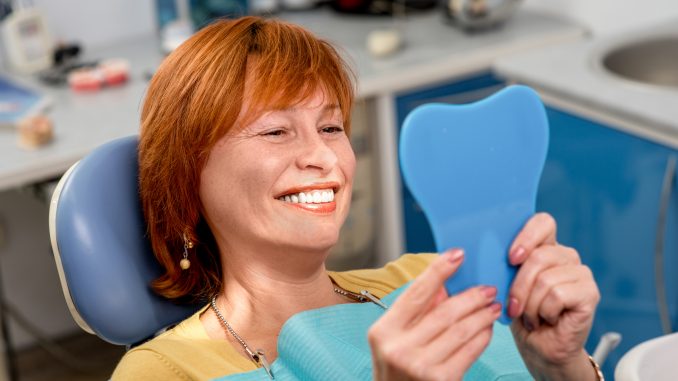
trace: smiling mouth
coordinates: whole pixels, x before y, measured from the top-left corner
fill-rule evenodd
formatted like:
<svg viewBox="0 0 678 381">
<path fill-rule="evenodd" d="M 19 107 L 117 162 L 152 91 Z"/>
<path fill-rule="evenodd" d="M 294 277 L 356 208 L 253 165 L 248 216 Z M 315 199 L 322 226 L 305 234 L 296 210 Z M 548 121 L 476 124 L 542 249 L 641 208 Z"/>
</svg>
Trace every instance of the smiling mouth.
<svg viewBox="0 0 678 381">
<path fill-rule="evenodd" d="M 322 189 L 320 190 L 316 190 L 304 192 L 293 193 L 278 197 L 278 200 L 283 201 L 289 203 L 312 204 L 316 204 L 332 202 L 334 201 L 334 189 Z"/>
<path fill-rule="evenodd" d="M 335 195 L 335 191 L 332 187 L 327 189 L 317 189 L 303 192 L 291 193 L 277 198 L 278 200 L 283 202 L 287 205 L 307 211 L 323 214 L 330 213 L 336 209 Z"/>
</svg>

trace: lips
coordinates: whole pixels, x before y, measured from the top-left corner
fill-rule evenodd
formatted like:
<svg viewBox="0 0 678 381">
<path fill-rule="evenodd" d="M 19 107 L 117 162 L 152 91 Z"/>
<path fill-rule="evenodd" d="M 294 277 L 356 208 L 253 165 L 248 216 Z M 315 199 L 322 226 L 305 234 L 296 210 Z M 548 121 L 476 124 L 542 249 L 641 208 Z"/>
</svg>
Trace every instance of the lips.
<svg viewBox="0 0 678 381">
<path fill-rule="evenodd" d="M 288 206 L 299 209 L 315 213 L 322 214 L 326 214 L 334 212 L 336 209 L 336 202 L 333 201 L 331 202 L 316 204 L 288 203 L 284 203 Z"/>
</svg>

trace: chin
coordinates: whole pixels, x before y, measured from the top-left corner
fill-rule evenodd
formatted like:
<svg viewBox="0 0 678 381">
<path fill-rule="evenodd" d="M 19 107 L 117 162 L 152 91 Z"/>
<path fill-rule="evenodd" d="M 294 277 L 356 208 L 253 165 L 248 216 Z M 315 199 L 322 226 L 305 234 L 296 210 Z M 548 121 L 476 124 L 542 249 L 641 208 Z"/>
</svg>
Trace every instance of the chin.
<svg viewBox="0 0 678 381">
<path fill-rule="evenodd" d="M 303 240 L 297 241 L 295 246 L 300 250 L 307 251 L 318 251 L 325 252 L 329 253 L 329 250 L 337 244 L 339 236 L 340 235 L 336 234 L 331 236 L 323 237 L 318 238 L 317 236 L 314 238 L 309 240 L 307 236 Z"/>
</svg>

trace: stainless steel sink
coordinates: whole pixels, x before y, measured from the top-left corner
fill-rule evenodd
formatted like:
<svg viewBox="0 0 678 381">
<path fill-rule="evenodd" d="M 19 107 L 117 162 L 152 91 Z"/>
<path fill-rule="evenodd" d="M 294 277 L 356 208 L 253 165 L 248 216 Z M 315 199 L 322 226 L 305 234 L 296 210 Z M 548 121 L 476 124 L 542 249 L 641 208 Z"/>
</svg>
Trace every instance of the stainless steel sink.
<svg viewBox="0 0 678 381">
<path fill-rule="evenodd" d="M 678 89 L 678 35 L 668 35 L 666 36 L 657 36 L 640 41 L 619 45 L 602 56 L 602 65 L 605 70 L 613 74 L 635 82 Z"/>
</svg>

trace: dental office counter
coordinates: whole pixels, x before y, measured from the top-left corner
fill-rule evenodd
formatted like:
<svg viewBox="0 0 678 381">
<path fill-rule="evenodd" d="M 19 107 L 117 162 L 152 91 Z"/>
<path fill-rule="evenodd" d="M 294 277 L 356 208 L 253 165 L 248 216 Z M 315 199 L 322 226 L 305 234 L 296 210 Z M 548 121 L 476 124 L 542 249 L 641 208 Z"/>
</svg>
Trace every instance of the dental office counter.
<svg viewBox="0 0 678 381">
<path fill-rule="evenodd" d="M 557 104 L 569 109 L 576 109 L 585 114 L 596 114 L 593 118 L 603 118 L 609 124 L 622 131 L 678 149 L 678 91 L 677 87 L 649 85 L 627 79 L 606 70 L 602 62 L 606 54 L 620 47 L 644 41 L 650 41 L 655 37 L 675 36 L 678 32 L 678 19 L 673 22 L 608 37 L 582 40 L 530 51 L 499 59 L 494 63 L 493 68 L 502 77 L 536 87 L 549 103 Z M 653 70 L 650 62 L 648 62 L 648 70 Z M 643 61 L 650 61 L 651 57 Z"/>
<path fill-rule="evenodd" d="M 151 72 L 162 60 L 156 39 L 147 37 L 122 43 L 102 49 L 85 50 L 87 59 L 100 59 L 118 57 L 129 59 L 131 63 L 130 79 L 127 84 L 117 87 L 104 88 L 98 91 L 88 92 L 73 92 L 67 87 L 49 87 L 41 85 L 36 78 L 22 76 L 13 76 L 21 82 L 38 89 L 51 99 L 52 104 L 47 115 L 53 120 L 55 136 L 53 142 L 34 150 L 25 150 L 18 147 L 16 132 L 10 129 L 0 129 L 0 190 L 51 179 L 59 176 L 69 167 L 98 145 L 115 138 L 138 133 L 141 100 L 147 84 L 146 72 Z"/>
<path fill-rule="evenodd" d="M 402 227 L 400 184 L 396 150 L 397 138 L 395 100 L 398 95 L 489 71 L 490 65 L 497 57 L 525 50 L 581 38 L 585 31 L 576 24 L 553 17 L 519 9 L 507 23 L 499 28 L 481 33 L 467 34 L 445 23 L 441 11 L 411 15 L 395 24 L 391 18 L 338 15 L 327 10 L 283 14 L 282 18 L 305 26 L 338 45 L 345 50 L 358 75 L 358 97 L 369 101 L 372 108 L 369 113 L 375 126 L 376 142 L 373 153 L 378 159 L 377 177 L 380 185 L 379 200 L 379 230 L 375 236 L 383 238 L 377 245 L 378 263 L 393 259 L 403 252 Z M 107 88 L 91 93 L 75 93 L 66 88 L 47 88 L 28 78 L 21 79 L 37 86 L 53 99 L 53 106 L 50 114 L 55 126 L 55 138 L 52 143 L 34 151 L 17 149 L 15 132 L 0 129 L 0 190 L 32 183 L 56 177 L 95 147 L 111 139 L 137 133 L 141 101 L 147 82 L 147 76 L 162 60 L 157 39 L 149 35 L 98 49 L 85 49 L 87 59 L 122 57 L 131 61 L 131 79 L 128 84 L 118 88 Z M 369 31 L 395 26 L 399 28 L 404 39 L 404 48 L 388 58 L 374 59 L 368 54 L 365 41 Z"/>
</svg>

